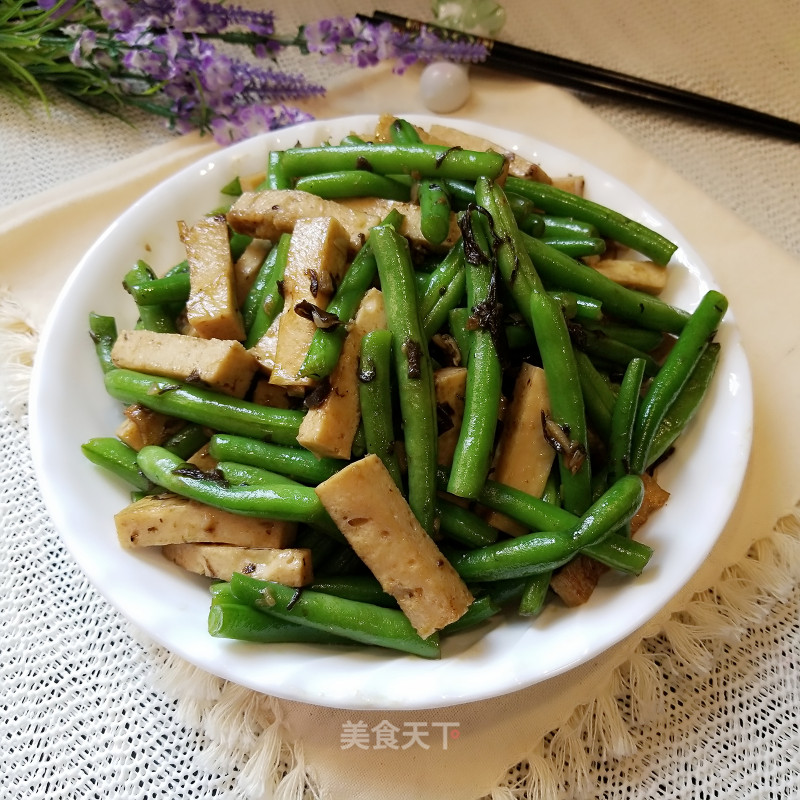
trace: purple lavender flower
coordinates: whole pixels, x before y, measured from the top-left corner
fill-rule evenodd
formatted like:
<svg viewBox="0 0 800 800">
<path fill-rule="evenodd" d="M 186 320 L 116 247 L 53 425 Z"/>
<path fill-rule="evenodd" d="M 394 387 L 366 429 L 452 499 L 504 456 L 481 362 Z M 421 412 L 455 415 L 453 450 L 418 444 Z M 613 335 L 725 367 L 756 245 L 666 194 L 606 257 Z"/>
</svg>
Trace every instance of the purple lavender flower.
<svg viewBox="0 0 800 800">
<path fill-rule="evenodd" d="M 273 56 L 284 47 L 297 47 L 303 52 L 317 54 L 329 61 L 368 67 L 393 58 L 396 72 L 402 72 L 412 63 L 437 59 L 480 61 L 487 55 L 482 45 L 445 40 L 426 30 L 417 36 L 397 31 L 389 23 L 373 24 L 349 17 L 333 17 L 303 26 L 294 38 L 276 37 L 274 12 L 253 10 L 215 0 L 37 0 L 40 7 L 58 20 L 65 45 L 65 57 L 73 67 L 97 76 L 97 85 L 108 95 L 167 117 L 173 130 L 183 132 L 195 129 L 212 132 L 219 142 L 227 143 L 263 131 L 310 119 L 308 114 L 285 104 L 324 93 L 324 87 L 312 84 L 300 75 L 234 57 L 217 49 L 215 40 L 247 46 L 256 57 Z"/>
<path fill-rule="evenodd" d="M 83 29 L 79 34 L 76 40 L 70 55 L 70 60 L 72 64 L 78 67 L 86 66 L 89 58 L 95 50 L 97 46 L 97 33 L 91 29 Z"/>
<path fill-rule="evenodd" d="M 309 52 L 316 53 L 332 62 L 347 62 L 359 67 L 373 66 L 383 60 L 396 59 L 395 72 L 402 73 L 412 64 L 419 61 L 449 60 L 463 62 L 478 62 L 486 59 L 487 51 L 483 44 L 441 38 L 426 28 L 417 36 L 396 30 L 388 21 L 377 25 L 356 18 L 334 17 L 306 25 L 301 29 L 305 45 Z M 344 52 L 349 47 L 349 53 Z"/>
</svg>

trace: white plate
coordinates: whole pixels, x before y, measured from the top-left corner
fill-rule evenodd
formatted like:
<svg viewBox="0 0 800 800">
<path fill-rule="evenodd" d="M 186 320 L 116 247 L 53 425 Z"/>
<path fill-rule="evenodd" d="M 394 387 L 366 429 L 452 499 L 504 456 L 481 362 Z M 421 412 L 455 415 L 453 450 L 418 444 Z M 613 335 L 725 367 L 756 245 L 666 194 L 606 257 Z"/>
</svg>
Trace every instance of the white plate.
<svg viewBox="0 0 800 800">
<path fill-rule="evenodd" d="M 725 525 L 743 479 L 751 441 L 752 412 L 749 370 L 730 313 L 721 327 L 722 357 L 710 396 L 675 456 L 659 472 L 660 482 L 673 494 L 666 507 L 649 521 L 641 537 L 656 550 L 650 565 L 639 579 L 608 574 L 586 605 L 569 611 L 553 604 L 536 620 L 506 620 L 446 641 L 441 660 L 434 662 L 372 648 L 328 648 L 306 645 L 254 645 L 215 639 L 207 634 L 208 582 L 167 563 L 158 552 L 124 552 L 117 543 L 112 516 L 128 502 L 128 488 L 85 460 L 79 446 L 93 436 L 111 435 L 121 418 L 119 405 L 107 396 L 86 327 L 89 311 L 115 315 L 121 328 L 133 324 L 136 308 L 121 286 L 122 275 L 141 257 L 161 273 L 183 258 L 175 220 L 193 221 L 220 203 L 219 189 L 236 175 L 262 170 L 268 149 L 315 144 L 374 127 L 373 116 L 306 124 L 249 140 L 203 160 L 156 187 L 119 218 L 89 251 L 67 282 L 44 330 L 32 383 L 30 412 L 32 448 L 44 498 L 66 545 L 91 581 L 124 615 L 168 649 L 213 674 L 269 694 L 325 706 L 361 709 L 420 709 L 480 700 L 520 689 L 570 669 L 603 652 L 648 621 L 674 596 L 703 562 Z M 551 174 L 583 173 L 589 196 L 655 228 L 680 245 L 673 261 L 666 299 L 690 311 L 715 281 L 688 243 L 659 212 L 611 176 L 563 150 L 522 135 L 466 121 L 447 123 L 495 141 L 542 165 Z M 411 117 L 424 126 L 435 118 Z"/>
</svg>

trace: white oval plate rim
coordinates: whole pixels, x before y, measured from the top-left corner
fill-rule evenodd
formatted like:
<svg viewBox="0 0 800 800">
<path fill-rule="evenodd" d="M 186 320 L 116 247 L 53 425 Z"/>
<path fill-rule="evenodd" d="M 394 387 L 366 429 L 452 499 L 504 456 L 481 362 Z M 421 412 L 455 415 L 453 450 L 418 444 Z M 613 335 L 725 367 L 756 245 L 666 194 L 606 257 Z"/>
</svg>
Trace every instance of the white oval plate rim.
<svg viewBox="0 0 800 800">
<path fill-rule="evenodd" d="M 30 407 L 31 448 L 43 498 L 66 547 L 95 587 L 122 614 L 164 647 L 214 675 L 277 697 L 337 708 L 401 710 L 440 707 L 486 699 L 519 690 L 566 672 L 605 652 L 653 618 L 683 587 L 705 559 L 728 521 L 747 467 L 752 434 L 752 394 L 748 364 L 731 313 L 720 328 L 723 353 L 709 401 L 690 428 L 684 446 L 664 469 L 664 483 L 674 494 L 666 508 L 651 519 L 642 538 L 655 547 L 654 559 L 640 578 L 606 575 L 588 604 L 575 610 L 551 606 L 536 620 L 508 620 L 446 641 L 441 661 L 429 661 L 373 648 L 324 648 L 307 645 L 254 645 L 215 639 L 207 634 L 208 580 L 186 574 L 156 553 L 125 551 L 117 544 L 112 516 L 127 501 L 128 489 L 83 459 L 78 446 L 90 436 L 110 435 L 119 417 L 118 406 L 103 393 L 100 371 L 85 330 L 88 310 L 132 316 L 134 306 L 119 287 L 123 272 L 138 258 L 165 258 L 152 266 L 163 269 L 180 260 L 174 215 L 166 216 L 176 201 L 189 218 L 215 206 L 207 198 L 234 176 L 260 168 L 269 149 L 336 139 L 352 131 L 369 131 L 378 117 L 364 115 L 309 123 L 262 135 L 203 158 L 155 187 L 116 220 L 85 255 L 64 286 L 43 330 L 31 384 Z M 717 286 L 710 271 L 692 247 L 661 213 L 620 181 L 581 158 L 534 137 L 475 122 L 407 114 L 418 125 L 445 124 L 494 141 L 538 163 L 553 174 L 586 174 L 588 195 L 654 227 L 678 243 L 667 299 L 691 310 L 706 290 Z M 697 493 L 696 485 L 714 469 L 714 492 Z M 102 298 L 114 311 L 92 305 Z"/>
</svg>

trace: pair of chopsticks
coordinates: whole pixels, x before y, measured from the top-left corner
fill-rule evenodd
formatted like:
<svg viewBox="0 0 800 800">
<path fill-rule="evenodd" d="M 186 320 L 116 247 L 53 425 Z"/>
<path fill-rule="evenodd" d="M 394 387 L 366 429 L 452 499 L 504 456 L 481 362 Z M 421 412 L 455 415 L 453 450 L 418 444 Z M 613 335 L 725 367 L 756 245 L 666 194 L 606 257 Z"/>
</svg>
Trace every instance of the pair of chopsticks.
<svg viewBox="0 0 800 800">
<path fill-rule="evenodd" d="M 742 106 L 611 70 L 482 37 L 477 37 L 381 11 L 375 11 L 372 17 L 361 17 L 372 22 L 388 22 L 400 30 L 410 33 L 419 33 L 423 27 L 447 39 L 454 40 L 478 41 L 486 46 L 489 55 L 481 66 L 562 86 L 568 89 L 682 114 L 796 142 L 800 141 L 800 123 L 795 122 Z"/>
</svg>

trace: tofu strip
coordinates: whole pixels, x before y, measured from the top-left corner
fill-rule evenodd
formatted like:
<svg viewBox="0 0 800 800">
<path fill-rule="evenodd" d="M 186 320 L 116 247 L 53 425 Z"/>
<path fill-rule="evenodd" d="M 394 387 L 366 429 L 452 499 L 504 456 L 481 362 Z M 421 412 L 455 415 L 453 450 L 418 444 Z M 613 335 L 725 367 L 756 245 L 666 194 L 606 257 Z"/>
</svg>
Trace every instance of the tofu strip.
<svg viewBox="0 0 800 800">
<path fill-rule="evenodd" d="M 425 638 L 461 617 L 472 603 L 473 597 L 463 581 L 419 523 L 378 456 L 371 454 L 351 464 L 318 486 L 315 491 L 328 512 L 355 551 L 376 577 L 385 591 L 393 596 L 421 637 Z"/>
<path fill-rule="evenodd" d="M 230 249 L 228 227 L 224 216 L 215 216 L 202 219 L 190 227 L 184 222 L 179 222 L 179 234 L 186 251 L 190 277 L 190 293 L 186 306 L 186 314 L 189 323 L 200 337 L 209 338 L 243 340 L 245 336 L 243 321 L 237 305 L 234 270 Z"/>
<path fill-rule="evenodd" d="M 312 321 L 295 312 L 296 305 L 305 301 L 324 310 L 347 268 L 347 237 L 340 223 L 331 216 L 299 220 L 291 239 L 283 279 L 284 309 L 279 319 L 274 362 L 270 378 L 271 383 L 286 386 L 306 386 L 315 383 L 312 379 L 299 377 L 299 372 L 316 328 Z"/>
<path fill-rule="evenodd" d="M 363 299 L 356 314 L 354 322 L 345 339 L 338 362 L 329 378 L 330 390 L 321 405 L 309 409 L 301 424 L 297 438 L 299 444 L 315 453 L 319 457 L 350 459 L 352 444 L 361 418 L 358 382 L 359 356 L 362 338 L 369 331 L 387 328 L 382 293 L 374 288 L 369 290 Z"/>
<path fill-rule="evenodd" d="M 194 500 L 171 494 L 163 494 L 145 497 L 129 505 L 116 514 L 114 518 L 120 544 L 126 548 L 188 543 L 220 543 L 259 548 L 282 548 L 292 544 L 296 530 L 296 523 L 243 516 L 212 507 Z"/>
<path fill-rule="evenodd" d="M 523 491 L 537 497 L 541 497 L 556 453 L 544 437 L 541 414 L 549 413 L 550 407 L 544 370 L 524 362 L 515 384 L 512 401 L 503 422 L 503 429 L 490 475 L 493 480 Z M 491 511 L 486 516 L 488 523 L 512 535 L 520 535 L 527 532 L 525 528 L 504 515 Z"/>
<path fill-rule="evenodd" d="M 118 367 L 191 382 L 200 381 L 209 388 L 241 399 L 247 391 L 258 365 L 255 357 L 236 340 L 206 339 L 174 333 L 162 333 L 142 330 L 121 331 L 111 351 L 112 362 Z"/>
<path fill-rule="evenodd" d="M 250 548 L 219 544 L 169 544 L 161 548 L 165 557 L 188 571 L 229 582 L 234 572 L 246 574 L 258 579 L 274 581 L 291 587 L 301 587 L 313 582 L 311 551 L 304 548 Z"/>
</svg>

